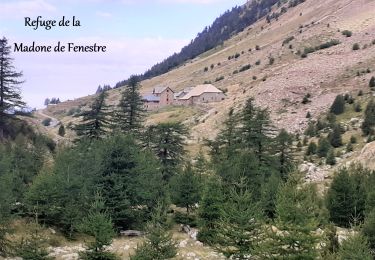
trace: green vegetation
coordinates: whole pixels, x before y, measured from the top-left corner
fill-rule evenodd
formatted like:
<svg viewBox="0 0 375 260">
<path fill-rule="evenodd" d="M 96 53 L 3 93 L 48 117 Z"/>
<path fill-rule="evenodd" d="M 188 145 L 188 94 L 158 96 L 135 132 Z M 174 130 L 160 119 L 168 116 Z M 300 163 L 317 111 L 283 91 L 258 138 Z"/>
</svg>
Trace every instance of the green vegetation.
<svg viewBox="0 0 375 260">
<path fill-rule="evenodd" d="M 343 96 L 341 95 L 337 95 L 335 99 L 332 105 L 331 104 L 330 112 L 336 115 L 342 114 L 344 112 L 345 106 L 345 100 Z"/>
<path fill-rule="evenodd" d="M 315 52 L 319 50 L 326 49 L 337 45 L 341 43 L 339 40 L 334 39 L 327 42 L 326 42 L 314 47 L 306 47 L 301 55 L 302 58 L 306 58 L 308 54 Z"/>
<path fill-rule="evenodd" d="M 360 49 L 360 45 L 358 43 L 354 43 L 356 44 L 353 44 L 352 49 L 353 50 L 355 51 Z"/>
<path fill-rule="evenodd" d="M 343 32 L 342 30 L 342 35 L 346 36 L 347 37 L 351 37 L 352 36 L 352 32 L 348 30 L 344 30 Z"/>
<path fill-rule="evenodd" d="M 287 38 L 283 41 L 282 46 L 289 44 L 289 43 L 295 39 L 295 37 L 293 36 L 291 36 Z"/>
<path fill-rule="evenodd" d="M 46 126 L 50 126 L 50 124 L 52 120 L 51 118 L 47 118 L 42 121 L 42 125 Z"/>
</svg>

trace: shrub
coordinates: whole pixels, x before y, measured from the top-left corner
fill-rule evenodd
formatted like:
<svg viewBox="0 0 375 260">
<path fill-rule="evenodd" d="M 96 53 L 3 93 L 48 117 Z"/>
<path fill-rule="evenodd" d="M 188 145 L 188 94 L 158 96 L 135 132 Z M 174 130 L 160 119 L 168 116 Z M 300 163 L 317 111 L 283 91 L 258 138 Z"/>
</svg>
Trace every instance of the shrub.
<svg viewBox="0 0 375 260">
<path fill-rule="evenodd" d="M 361 89 L 358 93 L 358 96 L 363 96 L 363 91 Z M 375 77 L 374 79 L 374 85 L 375 83 Z"/>
<path fill-rule="evenodd" d="M 224 76 L 219 76 L 221 77 L 217 77 L 215 81 L 216 82 L 220 81 L 224 79 Z"/>
<path fill-rule="evenodd" d="M 374 76 L 372 77 L 371 78 L 369 82 L 369 87 L 371 88 L 375 88 L 375 77 Z"/>
<path fill-rule="evenodd" d="M 207 72 L 208 71 L 208 67 L 205 67 L 204 70 L 204 72 Z"/>
<path fill-rule="evenodd" d="M 174 215 L 174 221 L 179 224 L 189 225 L 191 227 L 196 227 L 198 223 L 198 221 L 196 215 L 189 214 L 183 213 L 177 211 Z"/>
<path fill-rule="evenodd" d="M 252 78 L 253 80 L 257 80 L 257 76 L 253 76 Z"/>
<path fill-rule="evenodd" d="M 350 143 L 355 144 L 357 141 L 356 137 L 352 135 L 350 139 Z"/>
<path fill-rule="evenodd" d="M 346 36 L 347 37 L 351 37 L 352 36 L 352 32 L 348 30 L 344 30 L 343 32 L 342 30 L 342 35 Z"/>
<path fill-rule="evenodd" d="M 345 105 L 345 101 L 343 96 L 341 95 L 337 95 L 330 109 L 330 112 L 336 115 L 342 114 L 344 111 Z"/>
<path fill-rule="evenodd" d="M 316 154 L 317 148 L 317 146 L 315 142 L 310 142 L 307 148 L 306 154 L 307 156 L 311 155 Z"/>
<path fill-rule="evenodd" d="M 239 72 L 240 71 L 237 70 L 233 71 L 233 74 L 238 74 Z"/>
<path fill-rule="evenodd" d="M 326 160 L 326 164 L 331 165 L 332 165 L 332 166 L 336 164 L 336 161 L 333 149 L 330 149 L 327 155 Z"/>
<path fill-rule="evenodd" d="M 256 45 L 255 49 L 258 50 L 260 50 L 260 46 L 258 45 Z"/>
<path fill-rule="evenodd" d="M 65 137 L 65 129 L 64 125 L 60 125 L 59 129 L 58 130 L 58 134 L 63 137 L 64 135 Z"/>
<path fill-rule="evenodd" d="M 355 43 L 352 48 L 354 51 L 359 50 L 360 49 L 360 45 L 357 43 Z"/>
<path fill-rule="evenodd" d="M 238 54 L 237 52 L 234 56 L 235 59 L 239 58 L 240 56 L 239 52 Z"/>
<path fill-rule="evenodd" d="M 210 69 L 211 67 L 211 71 L 214 67 L 214 64 L 211 64 Z"/>
<path fill-rule="evenodd" d="M 44 126 L 49 126 L 52 120 L 51 118 L 47 118 L 43 120 L 42 123 Z"/>
<path fill-rule="evenodd" d="M 249 63 L 248 65 L 244 65 L 244 66 L 240 68 L 239 72 L 242 72 L 250 69 L 251 67 L 251 66 Z"/>
<path fill-rule="evenodd" d="M 306 118 L 311 118 L 311 114 L 312 113 L 308 112 L 307 111 Z"/>
<path fill-rule="evenodd" d="M 361 112 L 362 110 L 361 105 L 358 103 L 357 102 L 354 106 L 355 113 L 356 112 Z"/>
<path fill-rule="evenodd" d="M 269 57 L 269 65 L 273 65 L 275 60 L 275 58 L 271 57 Z"/>
<path fill-rule="evenodd" d="M 287 38 L 283 41 L 282 46 L 283 46 L 289 43 L 296 38 L 293 36 L 291 36 Z"/>
<path fill-rule="evenodd" d="M 309 94 L 307 94 L 303 97 L 302 104 L 306 104 L 310 102 L 311 102 L 309 98 L 312 96 L 308 93 Z"/>
<path fill-rule="evenodd" d="M 261 60 L 257 60 L 255 63 L 256 66 L 257 64 L 257 66 L 261 64 Z"/>
<path fill-rule="evenodd" d="M 302 53 L 301 56 L 301 58 L 307 58 L 308 55 L 306 53 Z"/>
</svg>

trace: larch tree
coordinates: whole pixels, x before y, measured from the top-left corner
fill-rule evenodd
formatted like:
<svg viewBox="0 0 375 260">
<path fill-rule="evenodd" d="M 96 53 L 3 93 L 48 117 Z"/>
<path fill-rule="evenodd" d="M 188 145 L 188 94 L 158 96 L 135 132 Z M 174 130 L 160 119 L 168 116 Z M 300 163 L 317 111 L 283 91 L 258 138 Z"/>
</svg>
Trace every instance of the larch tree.
<svg viewBox="0 0 375 260">
<path fill-rule="evenodd" d="M 125 89 L 122 93 L 121 99 L 117 109 L 114 114 L 113 123 L 113 128 L 122 132 L 126 133 L 139 134 L 140 128 L 142 127 L 142 123 L 144 115 L 144 110 L 143 105 L 142 98 L 139 92 L 140 84 L 136 75 L 131 76 Z"/>
<path fill-rule="evenodd" d="M 83 117 L 82 122 L 75 127 L 76 132 L 79 137 L 84 137 L 90 139 L 100 139 L 104 137 L 108 133 L 109 121 L 110 113 L 106 110 L 108 109 L 105 102 L 105 98 L 107 97 L 107 92 L 102 92 L 95 100 L 91 106 L 91 108 L 89 111 L 85 111 L 81 114 Z"/>
<path fill-rule="evenodd" d="M 5 38 L 0 39 L 0 137 L 4 136 L 3 135 L 3 129 L 5 125 L 5 121 L 11 116 L 9 110 L 16 108 L 22 108 L 25 104 L 22 100 L 19 85 L 24 82 L 19 79 L 24 75 L 20 72 L 15 71 L 15 67 L 13 65 L 13 60 L 10 56 L 11 48 L 8 44 L 8 40 L 4 37 Z"/>
</svg>

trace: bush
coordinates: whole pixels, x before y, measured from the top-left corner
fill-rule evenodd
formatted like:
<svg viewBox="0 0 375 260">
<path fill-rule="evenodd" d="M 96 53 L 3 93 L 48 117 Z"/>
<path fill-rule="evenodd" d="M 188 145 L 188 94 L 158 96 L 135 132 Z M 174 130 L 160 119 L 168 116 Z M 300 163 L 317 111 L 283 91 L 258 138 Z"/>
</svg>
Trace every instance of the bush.
<svg viewBox="0 0 375 260">
<path fill-rule="evenodd" d="M 257 66 L 261 64 L 261 60 L 257 60 L 255 63 L 256 66 L 257 64 Z"/>
<path fill-rule="evenodd" d="M 302 53 L 301 56 L 301 58 L 307 58 L 308 55 L 306 53 Z"/>
<path fill-rule="evenodd" d="M 371 78 L 369 82 L 369 87 L 371 88 L 375 88 L 375 77 L 374 76 L 372 77 Z"/>
<path fill-rule="evenodd" d="M 326 160 L 326 164 L 327 164 L 332 166 L 336 164 L 336 158 L 335 160 L 334 150 L 332 149 L 331 148 L 327 155 Z"/>
<path fill-rule="evenodd" d="M 244 65 L 244 66 L 240 68 L 239 72 L 242 72 L 250 69 L 251 67 L 251 66 L 249 63 L 248 65 Z"/>
<path fill-rule="evenodd" d="M 344 30 L 343 32 L 342 30 L 342 35 L 346 36 L 347 37 L 351 37 L 352 36 L 352 32 L 348 30 Z"/>
<path fill-rule="evenodd" d="M 239 52 L 238 54 L 237 52 L 234 56 L 235 59 L 239 58 L 240 56 Z"/>
<path fill-rule="evenodd" d="M 216 82 L 223 80 L 224 80 L 224 76 L 219 76 L 221 77 L 217 77 L 215 81 Z"/>
<path fill-rule="evenodd" d="M 189 225 L 191 227 L 196 227 L 198 223 L 197 218 L 195 215 L 183 213 L 177 211 L 174 215 L 174 221 L 179 224 Z"/>
<path fill-rule="evenodd" d="M 59 129 L 58 130 L 58 134 L 63 137 L 64 135 L 65 137 L 65 129 L 64 125 L 60 125 Z"/>
<path fill-rule="evenodd" d="M 273 65 L 275 60 L 275 58 L 271 57 L 269 57 L 269 65 Z"/>
<path fill-rule="evenodd" d="M 205 67 L 204 70 L 204 72 L 207 72 L 208 71 L 208 67 Z"/>
<path fill-rule="evenodd" d="M 43 120 L 42 123 L 44 126 L 50 126 L 50 124 L 52 120 L 51 118 L 47 118 Z"/>
<path fill-rule="evenodd" d="M 357 43 L 355 43 L 352 48 L 354 51 L 359 50 L 360 49 L 360 45 Z"/>
<path fill-rule="evenodd" d="M 293 36 L 291 36 L 287 38 L 283 41 L 282 46 L 283 46 L 289 43 L 296 38 Z"/>
<path fill-rule="evenodd" d="M 330 112 L 336 115 L 342 114 L 344 112 L 345 106 L 345 100 L 343 96 L 341 95 L 337 95 L 330 109 Z"/>
<path fill-rule="evenodd" d="M 255 49 L 258 50 L 260 50 L 260 46 L 258 45 L 256 45 Z"/>
</svg>

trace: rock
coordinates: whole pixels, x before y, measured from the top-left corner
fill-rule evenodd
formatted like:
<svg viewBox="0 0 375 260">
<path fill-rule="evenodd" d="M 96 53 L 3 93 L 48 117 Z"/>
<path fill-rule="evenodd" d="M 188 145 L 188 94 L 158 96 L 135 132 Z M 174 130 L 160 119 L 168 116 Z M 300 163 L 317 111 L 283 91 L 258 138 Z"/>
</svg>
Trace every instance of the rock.
<svg viewBox="0 0 375 260">
<path fill-rule="evenodd" d="M 375 170 L 375 159 L 374 161 L 375 155 L 375 141 L 365 145 L 357 159 L 358 162 L 364 165 L 364 166 L 373 170 Z"/>
<path fill-rule="evenodd" d="M 356 234 L 357 232 L 352 230 L 341 228 L 337 228 L 336 235 L 338 242 L 340 245 L 347 239 L 351 236 Z"/>
<path fill-rule="evenodd" d="M 196 257 L 196 254 L 193 252 L 189 252 L 189 254 L 188 252 L 186 256 L 189 257 Z"/>
<path fill-rule="evenodd" d="M 195 245 L 200 247 L 203 246 L 203 243 L 199 241 L 197 241 L 196 240 Z"/>
<path fill-rule="evenodd" d="M 188 242 L 188 240 L 182 240 L 181 242 L 180 240 L 179 247 L 182 248 L 183 248 L 187 246 Z"/>
<path fill-rule="evenodd" d="M 50 233 L 52 234 L 56 234 L 56 231 L 54 229 L 50 228 L 49 229 Z"/>
<path fill-rule="evenodd" d="M 77 253 L 72 253 L 65 255 L 61 256 L 61 259 L 71 260 L 75 260 L 79 259 L 79 254 Z"/>
<path fill-rule="evenodd" d="M 185 225 L 181 224 L 180 227 L 180 232 L 183 232 L 189 234 L 189 233 L 191 230 L 190 226 L 189 225 Z"/>
<path fill-rule="evenodd" d="M 350 121 L 349 121 L 352 126 L 354 126 L 358 124 L 359 123 L 359 119 L 357 118 L 351 118 Z"/>
<path fill-rule="evenodd" d="M 143 232 L 135 230 L 126 230 L 124 231 L 120 231 L 120 235 L 122 236 L 135 237 L 142 236 L 143 234 Z"/>
<path fill-rule="evenodd" d="M 129 245 L 125 245 L 124 248 L 125 252 L 126 251 L 130 249 L 130 246 Z"/>
<path fill-rule="evenodd" d="M 193 229 L 188 233 L 190 237 L 194 240 L 197 240 L 198 231 L 199 230 Z"/>
</svg>

